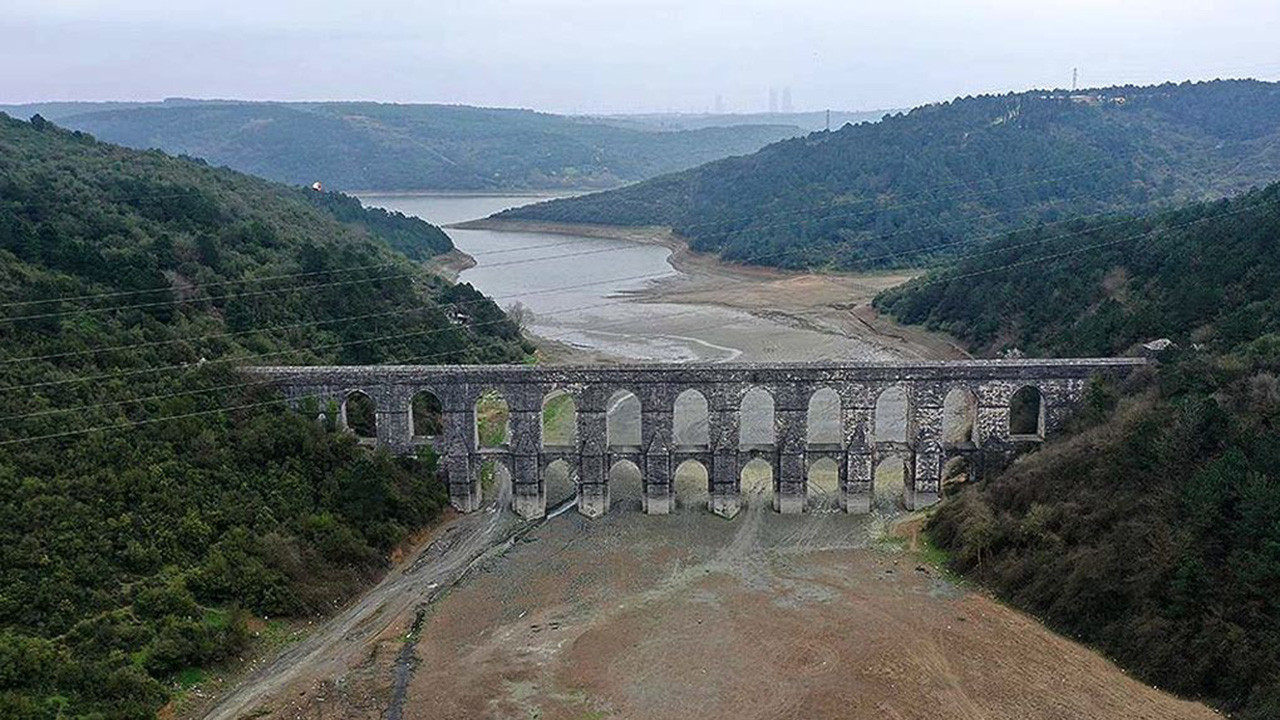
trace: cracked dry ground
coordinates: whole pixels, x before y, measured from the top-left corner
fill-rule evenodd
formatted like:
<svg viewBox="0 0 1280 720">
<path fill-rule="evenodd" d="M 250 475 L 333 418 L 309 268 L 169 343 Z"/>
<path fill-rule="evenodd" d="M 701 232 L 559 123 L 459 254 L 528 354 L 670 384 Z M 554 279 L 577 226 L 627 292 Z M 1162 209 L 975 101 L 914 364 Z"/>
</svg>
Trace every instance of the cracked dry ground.
<svg viewBox="0 0 1280 720">
<path fill-rule="evenodd" d="M 394 701 L 395 658 L 402 652 L 412 613 L 393 623 L 377 641 L 358 650 L 364 659 L 340 678 L 312 679 L 260 714 L 283 718 L 725 718 L 1008 718 L 1115 719 L 1216 717 L 1207 707 L 1168 696 L 1133 680 L 1100 656 L 972 590 L 958 588 L 896 546 L 876 541 L 884 521 L 827 513 L 788 517 L 770 513 L 759 497 L 736 520 L 723 521 L 691 507 L 665 517 L 644 517 L 636 500 L 615 501 L 615 512 L 592 522 L 570 512 L 543 525 L 502 556 L 486 560 L 459 586 L 435 602 L 423 622 L 411 673 L 400 697 Z"/>
</svg>

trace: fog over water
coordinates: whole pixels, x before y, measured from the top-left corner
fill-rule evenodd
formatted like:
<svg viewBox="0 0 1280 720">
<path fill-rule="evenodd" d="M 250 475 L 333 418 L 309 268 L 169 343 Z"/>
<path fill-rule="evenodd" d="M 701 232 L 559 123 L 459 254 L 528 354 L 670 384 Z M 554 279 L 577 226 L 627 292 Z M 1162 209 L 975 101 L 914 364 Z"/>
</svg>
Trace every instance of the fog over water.
<svg viewBox="0 0 1280 720">
<path fill-rule="evenodd" d="M 519 301 L 535 313 L 529 330 L 539 336 L 621 359 L 645 361 L 780 361 L 893 359 L 895 354 L 864 341 L 825 334 L 730 309 L 708 306 L 628 301 L 625 293 L 643 288 L 650 282 L 676 273 L 667 260 L 670 250 L 660 246 L 566 235 L 445 228 L 458 248 L 476 258 L 477 266 L 461 273 L 460 281 L 471 283 L 504 307 Z M 539 199 L 513 196 L 382 195 L 362 195 L 365 204 L 396 210 L 443 225 L 481 217 Z"/>
</svg>

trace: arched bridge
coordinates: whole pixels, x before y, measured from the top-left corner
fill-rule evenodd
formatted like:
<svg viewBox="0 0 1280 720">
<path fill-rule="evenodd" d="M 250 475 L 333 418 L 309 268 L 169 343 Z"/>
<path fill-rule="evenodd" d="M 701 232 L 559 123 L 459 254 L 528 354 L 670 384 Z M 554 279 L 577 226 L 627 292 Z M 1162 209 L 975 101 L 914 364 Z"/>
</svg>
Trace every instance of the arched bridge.
<svg viewBox="0 0 1280 720">
<path fill-rule="evenodd" d="M 991 455 L 1006 457 L 1058 428 L 1083 395 L 1091 377 L 1124 375 L 1147 361 L 1137 358 L 1096 359 L 1029 359 L 840 364 L 654 364 L 582 366 L 353 366 L 253 368 L 250 372 L 283 389 L 295 410 L 334 414 L 340 427 L 350 427 L 352 398 L 360 398 L 373 424 L 369 441 L 404 455 L 430 444 L 442 458 L 453 506 L 465 512 L 481 507 L 481 466 L 491 461 L 504 465 L 510 475 L 514 510 L 524 517 L 541 517 L 546 511 L 545 471 L 552 462 L 565 461 L 575 479 L 579 511 L 598 517 L 609 508 L 609 474 L 615 463 L 631 460 L 642 472 L 644 511 L 664 515 L 672 508 L 675 470 L 682 463 L 695 460 L 706 470 L 711 511 L 729 518 L 739 511 L 741 469 L 747 462 L 761 458 L 772 470 L 775 509 L 787 514 L 805 511 L 809 470 L 819 461 L 837 467 L 840 507 L 852 513 L 869 509 L 876 463 L 891 454 L 903 458 L 905 503 L 912 508 L 927 506 L 939 498 L 944 465 L 953 457 L 966 456 L 970 472 L 979 472 Z M 568 395 L 575 418 L 572 437 L 555 444 L 543 436 L 547 397 Z M 505 403 L 506 430 L 480 437 L 476 410 L 500 396 Z M 744 403 L 759 397 L 774 422 L 755 438 L 746 438 Z M 618 438 L 609 412 L 629 400 L 638 407 L 638 433 Z M 674 418 L 680 404 L 704 415 L 702 432 L 683 438 Z M 906 420 L 899 432 L 890 434 L 877 408 L 895 396 Z M 815 408 L 824 397 L 835 416 L 823 438 L 816 436 Z M 416 408 L 425 396 L 436 415 L 427 421 Z M 958 417 L 963 421 L 958 435 L 945 426 Z M 962 410 L 943 413 L 956 397 Z"/>
</svg>

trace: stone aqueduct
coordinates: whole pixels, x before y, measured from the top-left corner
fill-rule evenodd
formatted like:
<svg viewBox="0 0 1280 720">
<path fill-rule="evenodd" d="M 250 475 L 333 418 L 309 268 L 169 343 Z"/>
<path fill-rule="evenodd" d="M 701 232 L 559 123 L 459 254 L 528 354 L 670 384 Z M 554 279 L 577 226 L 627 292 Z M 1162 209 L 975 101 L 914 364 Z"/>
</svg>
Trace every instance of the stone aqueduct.
<svg viewBox="0 0 1280 720">
<path fill-rule="evenodd" d="M 627 459 L 642 470 L 644 512 L 664 515 L 672 510 L 676 467 L 688 460 L 699 461 L 707 472 L 710 511 L 730 518 L 740 510 L 740 469 L 750 460 L 761 457 L 772 467 L 775 509 L 786 514 L 805 511 L 809 467 L 825 458 L 836 462 L 841 507 L 848 512 L 866 512 L 870 507 L 874 470 L 879 458 L 892 454 L 905 459 L 904 499 L 909 508 L 925 507 L 939 499 L 944 464 L 952 457 L 968 456 L 970 472 L 978 472 L 992 456 L 1006 457 L 1058 428 L 1082 396 L 1091 377 L 1122 375 L 1147 362 L 1137 358 L 998 360 L 837 364 L 655 364 L 580 366 L 356 366 L 254 368 L 250 372 L 283 389 L 295 410 L 337 408 L 339 425 L 345 425 L 347 399 L 362 392 L 376 407 L 376 444 L 406 455 L 429 443 L 443 460 L 452 504 L 464 513 L 481 507 L 480 466 L 490 460 L 504 464 L 510 475 L 513 510 L 525 518 L 542 517 L 546 511 L 545 471 L 552 462 L 566 461 L 576 482 L 578 510 L 594 518 L 609 509 L 609 469 Z M 747 445 L 740 443 L 741 402 L 753 387 L 769 392 L 774 402 L 774 443 Z M 560 391 L 574 398 L 577 442 L 559 446 L 543 443 L 543 399 Z M 639 445 L 610 444 L 606 427 L 609 403 L 619 390 L 633 393 L 640 406 Z M 676 398 L 692 390 L 706 400 L 707 442 L 691 445 L 675 444 L 674 426 Z M 480 447 L 475 410 L 482 395 L 499 392 L 509 406 L 509 431 L 499 447 Z M 810 443 L 807 422 L 811 399 L 825 388 L 839 396 L 839 442 Z M 877 399 L 895 387 L 906 396 L 906 433 L 902 438 L 878 439 L 874 429 Z M 957 388 L 973 399 L 972 433 L 959 443 L 943 437 L 943 398 Z M 411 407 L 414 396 L 427 391 L 440 401 L 441 433 L 431 437 L 415 436 Z M 1039 421 L 1025 433 L 1011 433 L 1011 400 L 1027 387 L 1038 394 Z"/>
</svg>

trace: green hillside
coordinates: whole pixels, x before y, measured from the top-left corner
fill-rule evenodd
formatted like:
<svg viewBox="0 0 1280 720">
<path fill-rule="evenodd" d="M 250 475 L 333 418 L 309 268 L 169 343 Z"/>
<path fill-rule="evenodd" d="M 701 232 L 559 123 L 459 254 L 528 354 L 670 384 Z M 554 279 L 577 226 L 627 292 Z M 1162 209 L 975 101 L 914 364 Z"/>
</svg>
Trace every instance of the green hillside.
<svg viewBox="0 0 1280 720">
<path fill-rule="evenodd" d="M 726 156 L 749 153 L 775 141 L 801 133 L 796 127 L 777 125 L 711 127 L 667 132 L 644 128 L 627 128 L 602 120 L 565 117 L 524 110 L 490 109 L 461 106 L 360 103 L 274 103 L 174 101 L 128 107 L 53 105 L 59 124 L 91 133 L 104 140 L 136 148 L 158 148 L 174 154 L 185 154 L 277 181 L 309 185 L 319 180 L 327 187 L 348 190 L 433 190 L 478 191 L 610 187 L 688 168 Z M 38 112 L 42 106 L 8 109 L 12 114 Z"/>
<path fill-rule="evenodd" d="M 526 354 L 517 330 L 493 304 L 467 285 L 450 285 L 388 247 L 393 242 L 424 257 L 447 248 L 438 230 L 418 220 L 359 210 L 353 200 L 291 188 L 156 152 L 126 150 L 40 121 L 29 124 L 0 116 L 0 428 L 0 718 L 147 718 L 210 665 L 240 654 L 265 617 L 309 616 L 328 611 L 377 577 L 392 546 L 436 516 L 447 498 L 430 459 L 399 459 L 360 448 L 353 437 L 284 410 L 279 397 L 235 372 L 241 363 L 372 363 L 413 358 L 468 362 L 518 361 Z"/>
<path fill-rule="evenodd" d="M 1123 353 L 1139 342 L 1167 336 L 1186 346 L 1196 343 L 1221 352 L 1266 333 L 1280 332 L 1280 184 L 1231 199 L 1199 204 L 1141 219 L 1088 220 L 1031 229 L 1003 238 L 976 254 L 907 286 L 884 293 L 876 301 L 876 306 L 903 321 L 944 329 L 986 354 L 1017 349 L 1032 355 L 1103 355 Z"/>
<path fill-rule="evenodd" d="M 1070 94 L 1047 91 L 967 98 L 918 108 L 883 120 L 780 142 L 749 156 L 726 159 L 617 190 L 514 209 L 499 217 L 540 221 L 671 226 L 697 250 L 718 253 L 727 260 L 794 267 L 852 269 L 888 265 L 922 265 L 963 252 L 983 237 L 1036 221 L 1051 221 L 1075 215 L 1139 211 L 1176 202 L 1226 195 L 1280 178 L 1280 85 L 1253 81 L 1221 81 L 1150 87 L 1117 87 Z"/>
<path fill-rule="evenodd" d="M 948 329 L 986 353 L 1018 348 L 1033 354 L 1093 355 L 1119 352 L 1140 341 L 1166 336 L 1179 343 L 1158 369 L 1115 387 L 1097 385 L 1070 435 L 1053 441 L 986 482 L 951 493 L 928 524 L 933 540 L 951 553 L 954 566 L 1065 633 L 1096 646 L 1141 678 L 1181 694 L 1206 698 L 1243 720 L 1280 718 L 1280 380 L 1280 184 L 1235 199 L 1192 206 L 1145 220 L 1081 224 L 1069 240 L 1036 230 L 879 298 L 876 305 L 901 319 Z"/>
</svg>

